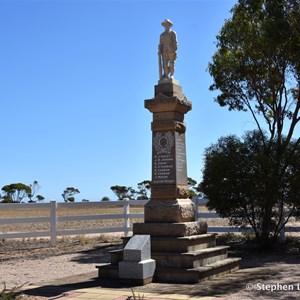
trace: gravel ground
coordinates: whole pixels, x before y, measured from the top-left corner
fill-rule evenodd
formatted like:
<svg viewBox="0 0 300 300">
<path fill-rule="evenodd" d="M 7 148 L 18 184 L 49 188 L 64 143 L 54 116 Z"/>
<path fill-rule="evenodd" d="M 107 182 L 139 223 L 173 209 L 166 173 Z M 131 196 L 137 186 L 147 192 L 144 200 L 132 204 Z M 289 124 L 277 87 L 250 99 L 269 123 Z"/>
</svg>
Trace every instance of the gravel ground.
<svg viewBox="0 0 300 300">
<path fill-rule="evenodd" d="M 81 240 L 71 239 L 68 241 L 65 240 L 55 248 L 49 247 L 49 241 L 45 240 L 39 241 L 31 241 L 7 242 L 0 246 L 0 282 L 3 286 L 0 286 L 0 292 L 5 284 L 7 289 L 43 281 L 47 281 L 63 277 L 95 271 L 96 264 L 109 261 L 110 257 L 108 251 L 121 247 L 121 241 L 117 240 L 108 242 L 100 242 L 96 239 Z"/>
<path fill-rule="evenodd" d="M 300 299 L 300 239 L 294 240 L 284 247 L 275 252 L 263 252 L 248 244 L 231 244 L 231 256 L 242 257 L 241 269 L 237 272 L 220 278 L 193 285 L 170 284 L 160 284 L 156 283 L 142 287 L 137 288 L 137 292 L 159 292 L 163 293 L 170 292 L 203 296 L 217 296 L 227 300 L 235 300 L 254 299 L 258 300 L 277 299 L 288 299 L 293 300 Z M 121 240 L 103 242 L 96 239 L 82 240 L 71 239 L 62 241 L 56 248 L 51 248 L 48 241 L 6 242 L 0 246 L 0 274 L 1 282 L 5 282 L 6 288 L 10 289 L 14 287 L 44 281 L 49 281 L 72 275 L 94 272 L 96 264 L 109 261 L 109 251 L 121 247 Z M 32 297 L 28 299 L 41 299 L 41 297 Z M 272 292 L 269 290 L 275 287 L 277 290 Z M 247 290 L 246 283 L 250 284 Z"/>
</svg>

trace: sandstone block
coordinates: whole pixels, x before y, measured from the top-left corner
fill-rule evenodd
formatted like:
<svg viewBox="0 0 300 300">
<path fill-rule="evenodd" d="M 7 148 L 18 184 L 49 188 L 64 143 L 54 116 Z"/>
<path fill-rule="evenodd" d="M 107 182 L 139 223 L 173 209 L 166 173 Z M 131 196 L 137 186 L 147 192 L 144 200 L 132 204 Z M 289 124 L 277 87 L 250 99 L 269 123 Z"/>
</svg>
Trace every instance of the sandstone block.
<svg viewBox="0 0 300 300">
<path fill-rule="evenodd" d="M 176 199 L 172 200 L 151 200 L 146 204 L 144 209 L 145 215 L 145 223 L 172 223 L 191 222 L 195 221 L 195 209 L 194 205 L 190 199 Z"/>
<path fill-rule="evenodd" d="M 133 224 L 133 234 L 148 234 L 152 236 L 177 237 L 182 237 L 196 235 L 203 234 L 207 233 L 207 222 L 196 221 L 196 222 L 172 223 L 137 223 Z"/>
</svg>

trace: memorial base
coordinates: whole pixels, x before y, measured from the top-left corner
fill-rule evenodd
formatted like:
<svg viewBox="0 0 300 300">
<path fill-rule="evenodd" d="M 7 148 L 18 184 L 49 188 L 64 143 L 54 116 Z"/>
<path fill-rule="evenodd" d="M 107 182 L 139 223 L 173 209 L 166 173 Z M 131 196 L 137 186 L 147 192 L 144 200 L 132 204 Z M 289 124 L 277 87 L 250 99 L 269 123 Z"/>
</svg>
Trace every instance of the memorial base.
<svg viewBox="0 0 300 300">
<path fill-rule="evenodd" d="M 153 278 L 153 282 L 170 283 L 188 283 L 190 284 L 197 283 L 203 280 L 210 279 L 235 271 L 239 268 L 240 258 L 228 258 L 228 246 L 216 246 L 216 234 L 210 234 L 205 233 L 201 234 L 181 237 L 172 236 L 151 236 L 151 257 L 155 260 L 156 266 L 155 272 Z M 97 266 L 99 278 L 119 279 L 119 264 L 123 259 L 123 250 L 111 251 L 111 264 Z M 135 281 L 127 281 L 127 283 L 134 284 L 146 284 L 150 282 L 144 281 L 137 282 Z M 130 238 L 124 238 L 124 247 Z"/>
<path fill-rule="evenodd" d="M 207 223 L 205 222 L 196 221 L 196 222 L 171 223 L 137 223 L 133 224 L 133 231 L 134 235 L 137 234 L 145 234 L 158 237 L 182 237 L 202 234 L 207 233 Z"/>
<path fill-rule="evenodd" d="M 145 223 L 173 223 L 190 222 L 195 221 L 195 209 L 194 205 L 190 199 L 159 200 L 155 199 L 155 200 L 151 199 L 144 207 L 145 219 L 144 217 Z"/>
<path fill-rule="evenodd" d="M 156 266 L 153 278 L 153 282 L 188 283 L 196 283 L 200 281 L 233 271 L 239 267 L 240 258 L 227 258 L 228 246 L 216 246 L 216 234 L 207 234 L 207 223 L 195 220 L 195 208 L 188 196 L 188 189 L 186 159 L 186 147 L 185 136 L 186 126 L 184 122 L 184 116 L 192 107 L 192 103 L 187 100 L 178 82 L 173 79 L 162 79 L 155 87 L 155 97 L 145 101 L 145 106 L 153 115 L 153 121 L 151 125 L 152 135 L 152 166 L 151 199 L 145 206 L 145 223 L 133 224 L 133 235 L 151 235 L 151 258 L 155 260 Z M 118 274 L 119 263 L 123 260 L 123 250 L 111 251 L 111 264 L 104 266 L 99 266 L 99 277 L 119 279 Z M 129 239 L 124 238 L 124 247 Z M 138 268 L 131 272 L 139 272 Z M 124 272 L 128 271 L 124 267 Z"/>
</svg>

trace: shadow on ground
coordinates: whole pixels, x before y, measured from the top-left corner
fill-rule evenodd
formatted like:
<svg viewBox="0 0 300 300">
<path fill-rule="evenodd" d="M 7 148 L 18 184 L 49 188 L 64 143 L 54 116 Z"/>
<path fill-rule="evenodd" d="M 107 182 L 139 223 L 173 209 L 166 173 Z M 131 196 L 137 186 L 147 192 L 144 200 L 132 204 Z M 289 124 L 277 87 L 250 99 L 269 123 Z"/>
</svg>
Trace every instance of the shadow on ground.
<svg viewBox="0 0 300 300">
<path fill-rule="evenodd" d="M 40 296 L 49 298 L 50 297 L 57 297 L 73 290 L 81 289 L 86 288 L 93 288 L 97 287 L 99 288 L 104 287 L 116 289 L 117 288 L 128 288 L 130 292 L 130 285 L 126 285 L 115 282 L 111 280 L 102 280 L 97 277 L 98 273 L 99 272 L 95 271 L 89 273 L 67 277 L 59 279 L 49 282 L 44 282 L 35 284 L 36 287 L 23 290 L 22 291 L 23 294 L 33 296 Z"/>
<path fill-rule="evenodd" d="M 101 247 L 102 248 L 97 247 L 80 252 L 76 257 L 72 259 L 72 261 L 81 264 L 95 264 L 106 263 L 110 262 L 110 256 L 109 251 L 120 249 L 122 249 L 122 245 L 117 245 L 113 246 L 109 246 Z"/>
<path fill-rule="evenodd" d="M 144 286 L 136 286 L 123 283 L 117 280 L 104 280 L 97 277 L 97 271 L 85 274 L 77 275 L 59 279 L 49 282 L 43 282 L 35 285 L 39 287 L 23 291 L 26 295 L 49 297 L 56 297 L 74 290 L 85 288 L 107 288 L 128 290 L 129 296 L 131 287 L 137 292 L 142 293 L 177 294 L 182 294 L 194 296 L 224 296 L 241 292 L 250 293 L 251 299 L 269 299 L 270 293 L 262 291 L 247 291 L 246 286 L 249 283 L 262 282 L 283 282 L 286 278 L 286 267 L 275 267 L 279 264 L 285 264 L 296 265 L 300 264 L 300 251 L 297 247 L 295 251 L 289 252 L 283 251 L 271 252 L 248 248 L 235 248 L 233 247 L 230 254 L 236 257 L 242 257 L 241 269 L 236 272 L 222 276 L 222 277 L 209 280 L 196 284 L 172 284 L 154 283 Z M 105 250 L 97 248 L 81 252 L 74 261 L 80 264 L 105 263 L 109 262 L 109 255 L 108 251 L 118 249 L 122 246 L 119 245 L 114 247 L 106 247 Z M 284 293 L 278 292 L 274 298 L 294 300 L 299 299 L 298 293 L 285 297 Z"/>
<path fill-rule="evenodd" d="M 197 296 L 222 296 L 238 292 L 245 287 L 248 282 L 253 282 L 257 280 L 262 281 L 276 275 L 276 272 L 263 268 L 254 268 L 252 269 L 243 269 L 231 274 L 228 274 L 220 278 L 202 282 L 198 284 L 172 284 L 154 283 L 144 286 L 136 286 L 128 284 L 125 284 L 117 280 L 109 280 L 99 279 L 96 272 L 89 273 L 60 279 L 50 282 L 45 282 L 38 284 L 38 287 L 23 291 L 24 294 L 33 296 L 54 297 L 70 292 L 70 291 L 85 288 L 111 288 L 115 290 L 118 289 L 128 289 L 129 295 L 131 287 L 138 292 L 144 293 L 175 294 L 181 294 Z"/>
</svg>

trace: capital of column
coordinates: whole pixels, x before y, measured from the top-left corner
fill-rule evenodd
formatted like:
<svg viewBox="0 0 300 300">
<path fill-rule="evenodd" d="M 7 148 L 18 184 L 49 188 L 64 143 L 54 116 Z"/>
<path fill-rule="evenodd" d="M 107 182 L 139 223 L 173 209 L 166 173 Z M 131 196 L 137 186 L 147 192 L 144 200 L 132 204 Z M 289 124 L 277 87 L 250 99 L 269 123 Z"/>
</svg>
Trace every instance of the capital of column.
<svg viewBox="0 0 300 300">
<path fill-rule="evenodd" d="M 177 119 L 179 117 L 178 115 L 187 113 L 188 111 L 192 109 L 192 103 L 188 101 L 183 93 L 181 87 L 176 80 L 176 82 L 168 80 L 155 86 L 155 98 L 145 100 L 145 107 L 151 112 L 155 114 L 160 113 L 164 113 L 169 112 L 169 119 L 173 118 Z"/>
</svg>

